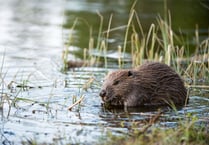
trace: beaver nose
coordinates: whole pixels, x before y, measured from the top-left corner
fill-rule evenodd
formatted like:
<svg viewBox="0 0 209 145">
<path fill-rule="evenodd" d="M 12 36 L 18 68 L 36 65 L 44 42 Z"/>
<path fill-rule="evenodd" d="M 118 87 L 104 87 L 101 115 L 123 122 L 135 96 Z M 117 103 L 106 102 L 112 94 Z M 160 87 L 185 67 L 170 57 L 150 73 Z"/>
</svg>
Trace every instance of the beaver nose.
<svg viewBox="0 0 209 145">
<path fill-rule="evenodd" d="M 103 90 L 98 94 L 102 97 L 105 97 L 106 96 L 106 92 L 107 91 Z"/>
</svg>

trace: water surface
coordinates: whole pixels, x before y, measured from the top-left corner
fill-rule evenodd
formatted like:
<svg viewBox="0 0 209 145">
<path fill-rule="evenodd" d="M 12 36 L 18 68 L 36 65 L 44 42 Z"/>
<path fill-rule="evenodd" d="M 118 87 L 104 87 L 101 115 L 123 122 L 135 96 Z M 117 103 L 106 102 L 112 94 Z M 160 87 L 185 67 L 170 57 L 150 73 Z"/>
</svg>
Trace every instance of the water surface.
<svg viewBox="0 0 209 145">
<path fill-rule="evenodd" d="M 134 1 L 118 0 L 102 0 L 98 1 L 94 0 L 71 0 L 63 1 L 55 0 L 51 1 L 43 0 L 39 1 L 35 0 L 9 0 L 0 2 L 0 23 L 1 85 L 1 100 L 4 105 L 0 108 L 1 118 L 0 140 L 1 144 L 19 144 L 23 141 L 31 140 L 35 140 L 39 143 L 53 143 L 57 144 L 76 143 L 90 144 L 99 142 L 107 139 L 106 133 L 111 132 L 117 135 L 125 134 L 130 130 L 133 121 L 140 122 L 140 127 L 144 126 L 144 121 L 157 113 L 157 110 L 129 110 L 119 109 L 107 110 L 101 107 L 101 100 L 98 95 L 102 83 L 102 79 L 106 74 L 109 69 L 98 67 L 90 67 L 74 69 L 64 73 L 60 72 L 62 64 L 61 57 L 67 41 L 69 34 L 73 32 L 73 40 L 70 47 L 76 54 L 69 55 L 69 59 L 76 60 L 82 58 L 83 48 L 88 48 L 89 36 L 89 31 L 91 27 L 93 31 L 92 35 L 96 40 L 100 22 L 98 15 L 99 12 L 104 18 L 104 30 L 107 29 L 108 21 L 110 14 L 113 14 L 112 28 L 121 27 L 122 29 L 112 32 L 110 36 L 110 48 L 114 52 L 108 55 L 117 58 L 114 51 L 117 46 L 123 44 L 125 28 L 123 28 L 127 23 L 130 9 Z M 198 24 L 201 39 L 208 38 L 208 33 L 209 19 L 207 19 L 208 11 L 203 5 L 208 5 L 208 1 L 185 1 L 168 1 L 167 3 L 172 15 L 172 24 L 175 31 L 181 30 L 185 35 L 189 37 L 191 42 L 194 42 L 193 34 Z M 176 112 L 169 110 L 163 114 L 161 123 L 158 125 L 172 127 L 176 125 L 176 120 L 184 118 L 187 113 L 198 116 L 203 119 L 208 118 L 209 107 L 208 90 L 203 90 L 190 95 L 190 102 L 188 106 L 183 108 Z M 143 26 L 146 31 L 152 23 L 156 23 L 156 16 L 164 14 L 164 5 L 162 0 L 153 0 L 147 1 L 139 0 L 135 7 L 140 18 Z M 78 99 L 84 95 L 84 101 L 69 112 L 68 107 L 73 104 L 73 99 Z M 76 26 L 73 30 L 71 28 L 77 17 L 79 20 Z M 117 64 L 114 64 L 111 69 L 118 69 Z M 89 87 L 88 83 L 94 80 Z"/>
</svg>

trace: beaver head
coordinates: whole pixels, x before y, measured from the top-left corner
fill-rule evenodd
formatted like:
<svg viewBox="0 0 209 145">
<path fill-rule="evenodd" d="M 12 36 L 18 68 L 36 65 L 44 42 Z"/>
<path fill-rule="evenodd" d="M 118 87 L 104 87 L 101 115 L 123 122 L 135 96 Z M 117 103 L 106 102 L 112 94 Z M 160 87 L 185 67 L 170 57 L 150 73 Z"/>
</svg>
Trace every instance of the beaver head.
<svg viewBox="0 0 209 145">
<path fill-rule="evenodd" d="M 109 104 L 107 105 L 122 106 L 127 105 L 128 107 L 131 102 L 131 106 L 136 106 L 133 104 L 138 103 L 139 103 L 139 99 L 135 100 L 136 93 L 139 92 L 139 85 L 133 83 L 137 82 L 133 80 L 137 79 L 135 78 L 136 70 L 121 70 L 119 71 L 114 71 L 109 73 L 105 78 L 104 83 L 102 87 L 102 89 L 99 95 L 100 95 L 104 103 Z M 134 102 L 137 101 L 138 100 L 138 102 Z"/>
</svg>

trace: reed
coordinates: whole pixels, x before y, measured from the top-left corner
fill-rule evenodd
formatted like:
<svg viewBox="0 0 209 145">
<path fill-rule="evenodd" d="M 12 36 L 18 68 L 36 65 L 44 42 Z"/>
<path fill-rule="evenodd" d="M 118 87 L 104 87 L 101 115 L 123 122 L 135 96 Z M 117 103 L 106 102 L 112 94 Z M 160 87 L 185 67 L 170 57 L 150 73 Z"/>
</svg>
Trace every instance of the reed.
<svg viewBox="0 0 209 145">
<path fill-rule="evenodd" d="M 199 39 L 199 33 L 197 29 L 195 32 L 196 44 L 196 48 L 195 53 L 193 58 L 187 49 L 189 49 L 187 43 L 181 35 L 178 37 L 172 29 L 171 13 L 170 15 L 169 11 L 165 16 L 165 20 L 159 16 L 157 19 L 157 24 L 151 24 L 149 29 L 147 33 L 145 33 L 142 25 L 133 5 L 130 11 L 129 18 L 127 23 L 125 32 L 124 41 L 122 46 L 118 46 L 117 50 L 119 55 L 118 60 L 118 68 L 124 68 L 124 57 L 125 53 L 130 53 L 132 57 L 132 61 L 131 66 L 136 67 L 140 65 L 146 61 L 156 61 L 168 64 L 168 65 L 173 67 L 177 72 L 183 76 L 192 80 L 194 85 L 200 79 L 208 80 L 209 53 L 208 51 L 209 47 L 209 39 L 203 40 L 201 43 Z M 108 40 L 110 35 L 109 33 L 118 29 L 123 29 L 124 27 L 120 26 L 116 28 L 111 28 L 112 18 L 113 20 L 113 15 L 110 15 L 109 21 L 108 25 L 107 30 L 103 31 L 103 27 L 104 19 L 102 15 L 98 13 L 100 20 L 100 25 L 96 42 L 92 35 L 92 29 L 90 26 L 90 35 L 89 44 L 88 48 L 84 49 L 83 57 L 85 61 L 92 65 L 101 62 L 107 69 L 108 65 L 107 53 L 109 49 Z M 64 52 L 63 57 L 64 68 L 66 68 L 69 50 L 67 46 Z M 90 54 L 93 51 L 99 52 L 102 55 L 95 56 Z M 72 44 L 71 34 L 69 37 L 69 41 L 68 45 Z M 74 29 L 77 22 L 76 19 L 71 29 Z M 96 47 L 94 47 L 94 43 L 96 43 Z"/>
<path fill-rule="evenodd" d="M 5 72 L 3 72 L 4 65 L 5 61 L 6 49 L 5 49 L 3 54 L 1 63 L 0 72 L 0 88 L 1 86 L 0 90 L 1 88 L 0 97 L 0 113 L 3 118 L 4 116 L 4 111 L 5 113 L 4 108 L 5 104 L 8 104 L 9 107 L 7 108 L 9 108 L 7 113 L 6 118 L 8 118 L 10 114 L 11 108 L 10 95 L 9 95 L 7 91 L 6 93 L 6 89 L 7 83 L 6 85 L 5 78 L 7 73 Z"/>
<path fill-rule="evenodd" d="M 68 61 L 69 49 L 69 45 L 70 47 L 73 41 L 73 34 L 71 33 L 69 33 L 68 40 L 64 49 L 62 53 L 62 59 L 63 65 L 61 71 L 66 71 L 68 68 Z M 78 21 L 78 19 L 75 19 L 75 20 L 72 27 L 71 28 L 72 32 L 74 30 L 76 25 Z"/>
</svg>

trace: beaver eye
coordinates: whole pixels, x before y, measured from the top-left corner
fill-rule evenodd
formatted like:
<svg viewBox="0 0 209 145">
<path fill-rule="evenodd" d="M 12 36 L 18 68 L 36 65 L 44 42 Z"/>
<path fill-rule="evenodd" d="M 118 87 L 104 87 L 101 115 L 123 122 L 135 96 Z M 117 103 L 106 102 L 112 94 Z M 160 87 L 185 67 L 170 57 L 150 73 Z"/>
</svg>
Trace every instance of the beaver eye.
<svg viewBox="0 0 209 145">
<path fill-rule="evenodd" d="M 132 76 L 133 74 L 133 72 L 132 71 L 128 71 L 128 76 Z"/>
<path fill-rule="evenodd" d="M 119 80 L 117 80 L 113 82 L 113 85 L 118 85 L 119 84 Z"/>
</svg>

